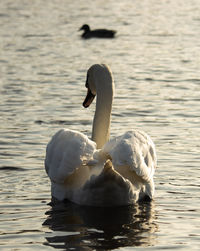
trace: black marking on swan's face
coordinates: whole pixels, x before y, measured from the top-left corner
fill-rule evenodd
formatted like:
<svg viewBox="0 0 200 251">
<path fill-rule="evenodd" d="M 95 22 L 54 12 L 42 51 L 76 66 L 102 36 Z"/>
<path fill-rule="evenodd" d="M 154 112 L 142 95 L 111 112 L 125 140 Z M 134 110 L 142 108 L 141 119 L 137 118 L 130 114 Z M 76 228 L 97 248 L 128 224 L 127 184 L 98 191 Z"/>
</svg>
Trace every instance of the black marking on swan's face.
<svg viewBox="0 0 200 251">
<path fill-rule="evenodd" d="M 89 82 L 88 84 L 89 74 L 87 72 L 87 76 L 85 86 L 87 88 L 89 88 Z"/>
<path fill-rule="evenodd" d="M 90 67 L 90 68 L 87 73 L 86 84 L 85 83 L 86 88 L 88 88 L 95 97 L 96 93 L 96 88 L 95 81 L 96 71 L 95 67 Z"/>
<path fill-rule="evenodd" d="M 95 94 L 93 94 L 89 84 L 89 73 L 87 73 L 86 83 L 85 86 L 87 89 L 87 94 L 83 103 L 83 105 L 85 108 L 89 107 L 93 100 L 94 100 L 95 96 Z"/>
</svg>

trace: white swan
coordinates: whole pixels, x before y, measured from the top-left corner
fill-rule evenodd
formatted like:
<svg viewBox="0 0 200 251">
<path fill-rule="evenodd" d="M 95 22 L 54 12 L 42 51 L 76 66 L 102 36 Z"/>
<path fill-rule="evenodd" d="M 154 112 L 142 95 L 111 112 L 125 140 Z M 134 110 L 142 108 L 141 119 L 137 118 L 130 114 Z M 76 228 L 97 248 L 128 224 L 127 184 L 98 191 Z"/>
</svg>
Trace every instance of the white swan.
<svg viewBox="0 0 200 251">
<path fill-rule="evenodd" d="M 59 200 L 67 199 L 80 205 L 103 206 L 115 206 L 132 204 L 146 197 L 152 199 L 154 192 L 154 184 L 153 177 L 156 164 L 156 156 L 154 144 L 148 135 L 141 131 L 135 130 L 129 131 L 122 135 L 109 141 L 109 134 L 114 85 L 112 74 L 108 66 L 101 64 L 97 64 L 90 67 L 87 73 L 86 87 L 89 89 L 84 103 L 84 107 L 88 107 L 96 95 L 97 96 L 96 105 L 96 109 L 94 117 L 92 133 L 92 141 L 85 135 L 77 131 L 62 129 L 55 134 L 47 146 L 45 164 L 46 171 L 51 181 L 51 192 L 53 197 Z"/>
</svg>

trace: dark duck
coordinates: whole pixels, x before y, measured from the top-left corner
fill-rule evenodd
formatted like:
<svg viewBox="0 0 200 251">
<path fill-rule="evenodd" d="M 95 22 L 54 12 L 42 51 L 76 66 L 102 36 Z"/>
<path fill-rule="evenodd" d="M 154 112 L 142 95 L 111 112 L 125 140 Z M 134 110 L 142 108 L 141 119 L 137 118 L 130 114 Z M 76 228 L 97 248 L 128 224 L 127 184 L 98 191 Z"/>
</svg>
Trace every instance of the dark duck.
<svg viewBox="0 0 200 251">
<path fill-rule="evenodd" d="M 82 35 L 81 34 L 82 38 L 86 39 L 93 38 L 114 38 L 116 31 L 112 30 L 103 29 L 99 29 L 91 30 L 89 26 L 90 25 L 84 24 L 80 29 L 80 30 L 84 30 L 84 31 Z"/>
</svg>

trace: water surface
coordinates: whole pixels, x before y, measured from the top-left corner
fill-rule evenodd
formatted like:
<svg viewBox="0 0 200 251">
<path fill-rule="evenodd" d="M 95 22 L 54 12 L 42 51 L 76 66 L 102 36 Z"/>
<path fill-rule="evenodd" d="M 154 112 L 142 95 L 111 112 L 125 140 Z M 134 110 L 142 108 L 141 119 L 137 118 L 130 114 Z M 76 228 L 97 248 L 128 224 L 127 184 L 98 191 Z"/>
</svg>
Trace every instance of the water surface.
<svg viewBox="0 0 200 251">
<path fill-rule="evenodd" d="M 1 99 L 0 106 L 0 171 L 1 175 L 0 188 L 1 195 L 0 200 L 0 249 L 5 250 L 65 249 L 84 250 L 133 250 L 137 248 L 143 250 L 161 250 L 165 249 L 190 250 L 198 250 L 200 238 L 199 230 L 200 220 L 200 174 L 199 149 L 200 121 L 199 116 L 200 100 L 199 96 L 200 86 L 200 35 L 199 0 L 174 0 L 162 1 L 157 0 L 95 1 L 41 0 L 29 1 L 1 0 L 0 5 L 0 95 Z M 45 148 L 52 135 L 62 127 L 80 131 L 90 136 L 94 105 L 88 109 L 83 109 L 81 104 L 86 93 L 85 85 L 86 71 L 91 64 L 101 62 L 109 64 L 115 79 L 116 91 L 112 114 L 111 137 L 121 134 L 125 131 L 136 128 L 146 131 L 153 139 L 157 148 L 158 162 L 155 178 L 156 192 L 154 202 L 114 209 L 103 209 L 82 207 L 69 203 L 51 204 L 50 184 L 44 169 Z M 110 40 L 93 39 L 85 41 L 81 39 L 78 30 L 85 22 L 93 28 L 108 28 L 117 30 L 117 38 Z"/>
</svg>

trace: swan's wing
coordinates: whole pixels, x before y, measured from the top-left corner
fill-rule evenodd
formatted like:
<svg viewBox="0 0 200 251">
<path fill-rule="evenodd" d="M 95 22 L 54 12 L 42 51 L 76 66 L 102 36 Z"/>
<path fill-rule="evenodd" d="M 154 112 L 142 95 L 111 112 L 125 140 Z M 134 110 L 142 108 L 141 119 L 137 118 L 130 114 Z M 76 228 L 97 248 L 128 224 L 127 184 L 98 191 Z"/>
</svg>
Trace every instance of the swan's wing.
<svg viewBox="0 0 200 251">
<path fill-rule="evenodd" d="M 71 130 L 61 129 L 55 134 L 47 145 L 45 163 L 45 168 L 48 175 L 53 182 L 59 183 L 63 183 L 66 178 L 82 165 L 91 159 L 96 148 L 96 143 L 92 141 L 85 135 L 79 132 Z"/>
<path fill-rule="evenodd" d="M 156 157 L 155 148 L 154 144 L 150 138 L 147 134 L 141 131 L 129 131 L 123 135 L 115 138 L 106 143 L 103 148 L 103 151 L 107 153 L 111 156 L 112 160 L 114 166 L 127 166 L 146 182 L 150 182 L 153 176 L 157 161 Z"/>
</svg>

